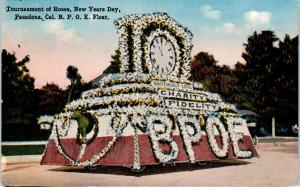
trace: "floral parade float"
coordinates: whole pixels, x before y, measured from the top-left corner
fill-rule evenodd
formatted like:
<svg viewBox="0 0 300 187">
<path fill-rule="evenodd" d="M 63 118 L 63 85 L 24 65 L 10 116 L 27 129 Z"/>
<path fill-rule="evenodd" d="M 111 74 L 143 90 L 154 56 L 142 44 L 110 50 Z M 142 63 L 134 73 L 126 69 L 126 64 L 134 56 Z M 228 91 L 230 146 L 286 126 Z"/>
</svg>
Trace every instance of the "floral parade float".
<svg viewBox="0 0 300 187">
<path fill-rule="evenodd" d="M 80 99 L 72 101 L 66 105 L 63 112 L 52 116 L 41 116 L 38 121 L 42 129 L 52 129 L 51 134 L 40 164 L 70 165 L 75 166 L 91 166 L 104 165 L 132 167 L 135 171 L 147 165 L 186 162 L 193 163 L 230 158 L 248 158 L 257 156 L 246 121 L 239 116 L 234 105 L 224 103 L 219 95 L 204 90 L 201 83 L 190 81 L 190 59 L 192 34 L 189 30 L 178 23 L 164 13 L 153 13 L 155 14 L 131 15 L 121 18 L 114 22 L 118 29 L 120 58 L 118 69 L 119 73 L 108 74 L 102 77 L 98 84 L 98 88 L 83 92 Z"/>
</svg>

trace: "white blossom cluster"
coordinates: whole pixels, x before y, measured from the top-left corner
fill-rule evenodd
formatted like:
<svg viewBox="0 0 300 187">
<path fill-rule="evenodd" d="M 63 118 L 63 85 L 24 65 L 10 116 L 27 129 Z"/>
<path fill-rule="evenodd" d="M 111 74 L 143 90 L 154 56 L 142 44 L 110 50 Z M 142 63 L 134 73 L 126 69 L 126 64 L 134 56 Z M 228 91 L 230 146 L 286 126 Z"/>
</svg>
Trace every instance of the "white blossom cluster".
<svg viewBox="0 0 300 187">
<path fill-rule="evenodd" d="M 129 71 L 129 49 L 128 42 L 128 28 L 133 26 L 135 23 L 142 15 L 133 14 L 121 18 L 115 21 L 115 26 L 116 24 L 118 34 L 118 38 L 120 54 L 120 72 L 124 73 Z"/>
<path fill-rule="evenodd" d="M 244 135 L 241 131 L 240 133 L 235 130 L 235 126 L 241 125 L 239 126 L 244 126 L 244 128 L 247 128 L 247 125 L 245 120 L 239 117 L 229 117 L 227 118 L 226 119 L 230 136 L 231 140 L 233 144 L 233 149 L 236 156 L 242 158 L 247 158 L 252 156 L 252 152 L 250 151 L 246 151 L 240 150 L 239 145 L 238 147 L 238 142 L 243 139 Z"/>
<path fill-rule="evenodd" d="M 109 87 L 99 88 L 89 90 L 82 93 L 81 98 L 82 99 L 98 97 L 103 96 L 109 96 L 118 94 L 123 93 L 121 94 L 128 93 L 131 91 L 136 92 L 140 91 L 145 92 L 155 92 L 157 89 L 154 87 L 148 84 L 140 83 L 133 83 L 131 84 L 123 84 L 113 85 Z"/>
<path fill-rule="evenodd" d="M 50 123 L 51 124 L 53 122 L 54 118 L 53 116 L 45 115 L 44 116 L 40 116 L 38 119 L 38 123 Z"/>
<path fill-rule="evenodd" d="M 153 80 L 156 80 L 172 82 L 179 83 L 190 84 L 191 86 L 194 82 L 181 78 L 175 77 L 171 77 L 167 75 L 147 74 L 135 72 L 133 73 L 119 73 L 109 74 L 102 78 L 99 82 L 99 87 L 104 87 L 113 85 L 117 84 L 134 83 L 150 83 L 152 79 Z M 196 85 L 197 87 L 197 82 Z"/>
<path fill-rule="evenodd" d="M 206 132 L 208 137 L 208 141 L 213 151 L 217 157 L 226 157 L 228 150 L 229 146 L 228 141 L 229 141 L 228 134 L 223 124 L 220 120 L 219 118 L 214 115 L 209 115 L 211 116 L 208 116 L 206 124 Z M 220 149 L 216 141 L 214 132 L 215 126 L 217 130 L 218 129 L 221 138 L 222 146 Z"/>
<path fill-rule="evenodd" d="M 149 135 L 151 139 L 152 145 L 153 150 L 156 157 L 159 161 L 161 163 L 167 163 L 177 158 L 178 154 L 178 147 L 176 143 L 172 138 L 171 133 L 172 135 L 172 121 L 166 116 L 156 115 L 152 115 L 147 118 Z M 165 132 L 158 132 L 156 131 L 154 122 L 155 120 L 159 120 L 165 128 Z M 170 150 L 169 154 L 163 153 L 162 149 L 160 147 L 159 142 L 162 141 L 170 146 L 171 150 Z"/>
<path fill-rule="evenodd" d="M 178 58 L 182 74 L 180 77 L 185 80 L 187 80 L 189 76 L 190 70 L 190 65 L 191 59 L 190 54 L 192 47 L 191 40 L 192 42 L 192 33 L 186 28 L 179 24 L 174 20 L 164 13 L 156 13 L 152 14 L 147 14 L 139 15 L 135 14 L 127 16 L 116 21 L 115 24 L 117 26 L 119 38 L 119 48 L 121 53 L 120 56 L 121 63 L 120 72 L 123 73 L 128 72 L 129 68 L 129 47 L 133 47 L 133 72 L 143 73 L 142 64 L 142 58 L 143 52 L 149 55 L 149 44 L 153 40 L 150 40 L 154 35 L 163 33 L 172 43 L 175 47 L 176 55 L 179 55 L 180 51 L 182 52 L 182 58 Z M 142 37 L 144 34 L 144 30 L 152 23 L 159 25 L 161 25 L 168 29 L 168 31 L 161 31 L 159 28 L 153 31 L 153 32 L 147 40 L 146 46 L 142 46 Z M 128 47 L 128 28 L 132 28 L 132 33 L 133 45 Z M 179 38 L 183 46 L 182 48 L 178 48 L 177 42 L 174 37 L 169 34 L 170 32 L 175 34 L 176 37 Z M 149 67 L 152 67 L 148 60 L 145 64 Z"/>
<path fill-rule="evenodd" d="M 201 137 L 201 130 L 200 125 L 198 121 L 195 117 L 179 116 L 178 116 L 177 120 L 180 130 L 180 132 L 182 135 L 186 151 L 187 151 L 190 162 L 193 163 L 195 162 L 195 155 L 192 147 L 192 143 L 198 143 Z M 192 127 L 193 129 L 193 134 L 190 134 L 187 128 L 187 124 L 188 122 L 188 126 Z"/>
<path fill-rule="evenodd" d="M 69 110 L 86 109 L 96 106 L 103 105 L 107 105 L 115 103 L 115 102 L 130 103 L 138 102 L 138 103 L 142 104 L 142 103 L 150 105 L 158 105 L 160 101 L 160 97 L 156 94 L 146 93 L 131 93 L 129 94 L 123 94 L 111 96 L 98 97 L 94 98 L 80 99 L 73 101 L 65 106 L 65 110 Z"/>
<path fill-rule="evenodd" d="M 38 118 L 38 122 L 37 122 L 40 126 L 40 128 L 45 130 L 49 130 L 51 129 L 51 125 L 54 120 L 54 117 L 53 116 L 45 115 L 43 116 L 41 116 Z"/>
<path fill-rule="evenodd" d="M 102 96 L 112 96 L 122 94 L 127 94 L 131 92 L 143 92 L 156 93 L 160 90 L 170 90 L 181 91 L 196 94 L 201 94 L 205 96 L 205 101 L 218 102 L 220 102 L 220 108 L 225 109 L 223 108 L 227 108 L 229 109 L 234 108 L 234 106 L 223 103 L 220 96 L 218 94 L 214 94 L 206 91 L 198 90 L 194 90 L 187 88 L 179 86 L 179 87 L 166 86 L 166 85 L 162 86 L 158 86 L 150 84 L 138 83 L 134 83 L 130 84 L 121 84 L 110 86 L 111 87 L 98 88 L 87 91 L 83 93 L 80 100 L 89 99 L 94 99 L 98 98 Z M 185 84 L 180 84 L 183 85 Z"/>
</svg>

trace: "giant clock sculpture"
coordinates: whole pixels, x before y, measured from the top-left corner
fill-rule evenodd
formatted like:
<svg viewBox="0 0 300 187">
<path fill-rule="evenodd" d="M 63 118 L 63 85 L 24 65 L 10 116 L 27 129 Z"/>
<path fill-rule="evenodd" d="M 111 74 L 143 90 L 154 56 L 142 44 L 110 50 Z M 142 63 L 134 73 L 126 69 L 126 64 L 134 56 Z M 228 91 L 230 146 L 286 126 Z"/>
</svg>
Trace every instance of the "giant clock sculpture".
<svg viewBox="0 0 300 187">
<path fill-rule="evenodd" d="M 164 36 L 157 36 L 152 40 L 150 50 L 150 56 L 152 64 L 152 66 L 158 74 L 169 74 L 174 69 L 176 60 L 174 48 L 169 39 Z"/>
<path fill-rule="evenodd" d="M 190 56 L 192 35 L 190 31 L 164 13 L 155 13 L 142 15 L 130 15 L 119 19 L 115 22 L 118 29 L 120 58 L 120 62 L 117 66 L 118 73 L 104 75 L 98 83 L 98 88 L 83 92 L 80 99 L 71 102 L 66 105 L 62 113 L 51 116 L 43 116 L 39 118 L 39 123 L 43 129 L 53 129 L 42 159 L 42 164 L 53 164 L 83 166 L 108 165 L 128 166 L 135 171 L 140 171 L 144 166 L 158 163 L 167 164 L 181 162 L 198 162 L 226 158 L 247 158 L 257 155 L 245 120 L 238 115 L 234 106 L 223 102 L 219 95 L 203 90 L 201 83 L 190 81 Z"/>
</svg>

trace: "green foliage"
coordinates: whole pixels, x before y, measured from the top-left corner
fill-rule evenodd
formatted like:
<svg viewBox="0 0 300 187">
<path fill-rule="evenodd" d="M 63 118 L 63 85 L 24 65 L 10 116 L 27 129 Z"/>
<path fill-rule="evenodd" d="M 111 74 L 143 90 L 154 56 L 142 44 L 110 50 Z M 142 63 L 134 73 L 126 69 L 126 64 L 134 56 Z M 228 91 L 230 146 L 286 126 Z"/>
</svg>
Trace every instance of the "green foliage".
<svg viewBox="0 0 300 187">
<path fill-rule="evenodd" d="M 71 65 L 67 67 L 67 72 L 66 74 L 68 79 L 70 80 L 71 84 L 69 88 L 69 93 L 67 102 L 70 102 L 71 101 L 71 97 L 74 87 L 79 81 L 80 84 L 81 80 L 81 76 L 78 72 L 78 68 L 74 66 L 71 66 Z"/>
<path fill-rule="evenodd" d="M 77 140 L 79 144 L 88 144 L 92 142 L 96 137 L 98 133 L 98 126 L 96 125 L 97 121 L 97 119 L 89 113 L 77 110 L 75 110 L 73 115 L 74 119 L 76 119 L 78 126 Z M 87 136 L 87 134 L 91 132 L 94 128 L 93 136 L 92 137 L 88 139 Z"/>
<path fill-rule="evenodd" d="M 59 86 L 53 83 L 48 83 L 45 85 L 40 89 L 36 89 L 36 91 L 38 98 L 38 109 L 39 107 L 38 114 L 41 115 L 53 115 L 62 111 L 64 106 L 66 103 L 67 99 L 67 95 L 66 91 L 62 90 Z"/>
<path fill-rule="evenodd" d="M 67 73 L 66 74 L 71 83 L 67 88 L 66 90 L 69 94 L 68 93 L 68 98 L 67 102 L 69 102 L 75 99 L 78 99 L 83 91 L 89 90 L 89 89 L 93 88 L 93 86 L 91 82 L 85 83 L 87 82 L 83 81 L 81 76 L 78 71 L 78 68 L 70 65 L 67 69 Z"/>
<path fill-rule="evenodd" d="M 216 61 L 213 56 L 206 52 L 199 52 L 194 58 L 192 62 L 191 73 L 191 79 L 195 81 L 201 81 L 203 84 L 205 89 L 218 93 L 228 101 L 232 101 L 234 96 L 233 94 L 235 90 L 234 86 L 237 82 L 238 81 L 232 70 L 231 70 L 229 66 L 218 66 Z"/>
<path fill-rule="evenodd" d="M 77 120 L 79 132 L 81 135 L 81 136 L 85 138 L 87 134 L 86 130 L 90 123 L 89 119 L 83 115 L 80 111 L 75 111 L 74 114 L 74 118 Z"/>
<path fill-rule="evenodd" d="M 206 89 L 220 94 L 226 101 L 234 103 L 240 108 L 252 110 L 259 114 L 259 126 L 264 126 L 268 128 L 270 126 L 271 118 L 274 116 L 278 125 L 289 128 L 297 122 L 298 110 L 298 36 L 292 39 L 287 34 L 283 41 L 279 40 L 272 31 L 262 31 L 259 35 L 256 31 L 250 36 L 245 44 L 245 51 L 242 55 L 246 63 L 244 64 L 238 62 L 232 70 L 226 66 L 219 66 L 213 56 L 205 52 L 201 52 L 196 55 L 192 62 L 191 75 L 191 79 L 197 81 L 201 81 Z M 278 48 L 276 45 L 278 41 Z"/>
<path fill-rule="evenodd" d="M 34 78 L 30 76 L 29 71 L 26 66 L 30 60 L 29 55 L 20 61 L 17 61 L 14 53 L 10 53 L 3 49 L 2 54 L 2 96 L 3 100 L 2 107 L 2 141 L 37 140 L 47 140 L 51 131 L 41 131 L 37 122 L 37 118 L 41 115 L 52 115 L 62 111 L 67 99 L 68 91 L 70 100 L 79 98 L 80 94 L 84 91 L 92 88 L 91 83 L 86 83 L 82 80 L 77 68 L 73 66 L 69 66 L 67 70 L 67 77 L 70 79 L 71 83 L 67 90 L 63 90 L 53 83 L 48 83 L 40 89 L 34 89 Z M 73 93 L 71 97 L 70 93 Z"/>
<path fill-rule="evenodd" d="M 287 35 L 283 41 L 279 41 L 279 40 L 272 31 L 263 31 L 259 34 L 255 33 L 247 39 L 249 40 L 245 45 L 245 51 L 242 55 L 246 62 L 245 66 L 246 70 L 243 76 L 245 91 L 249 92 L 249 97 L 253 103 L 253 110 L 258 111 L 263 121 L 269 121 L 274 116 L 278 124 L 287 127 L 293 125 L 297 122 L 298 96 L 298 83 L 297 85 L 298 77 L 298 37 L 292 39 Z M 274 43 L 279 42 L 278 48 Z"/>
<path fill-rule="evenodd" d="M 103 71 L 103 74 L 107 74 L 118 73 L 120 72 L 120 55 L 121 53 L 119 49 L 117 49 L 116 51 L 115 49 L 115 54 L 111 55 L 111 59 L 112 58 L 110 63 L 111 63 L 109 67 Z"/>
<path fill-rule="evenodd" d="M 1 149 L 3 155 L 6 156 L 23 155 L 39 155 L 43 154 L 44 148 L 45 150 L 45 145 L 24 145 L 12 146 L 8 145 L 6 146 L 2 146 Z"/>
<path fill-rule="evenodd" d="M 36 122 L 36 118 L 37 99 L 36 94 L 34 88 L 34 78 L 30 76 L 29 71 L 26 66 L 30 59 L 28 55 L 20 61 L 18 61 L 14 53 L 10 53 L 5 50 L 2 50 L 2 97 L 3 101 L 2 106 L 2 140 L 12 140 L 32 138 L 41 138 L 40 134 L 38 134 L 39 128 L 38 126 L 33 126 Z"/>
</svg>

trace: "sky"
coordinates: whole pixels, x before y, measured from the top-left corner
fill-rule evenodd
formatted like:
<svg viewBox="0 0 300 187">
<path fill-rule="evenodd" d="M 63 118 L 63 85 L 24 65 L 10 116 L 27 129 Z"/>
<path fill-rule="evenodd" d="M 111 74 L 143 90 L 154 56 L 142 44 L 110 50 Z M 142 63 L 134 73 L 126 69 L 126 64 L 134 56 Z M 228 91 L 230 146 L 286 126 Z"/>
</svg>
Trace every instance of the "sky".
<svg viewBox="0 0 300 187">
<path fill-rule="evenodd" d="M 29 72 L 35 79 L 35 87 L 40 88 L 47 83 L 55 83 L 64 88 L 71 83 L 66 77 L 66 70 L 69 65 L 76 66 L 85 81 L 89 81 L 97 77 L 110 63 L 111 56 L 118 47 L 117 30 L 113 22 L 117 19 L 128 14 L 139 13 L 165 12 L 174 19 L 193 32 L 193 44 L 192 57 L 202 50 L 213 55 L 220 65 L 226 64 L 232 67 L 238 61 L 244 62 L 241 56 L 244 49 L 243 44 L 247 42 L 247 38 L 255 31 L 268 30 L 273 30 L 277 36 L 282 40 L 286 33 L 293 37 L 298 33 L 298 24 L 297 26 L 299 4 L 299 0 L 206 0 L 177 0 L 154 0 L 150 1 L 144 0 L 63 0 L 7 0 L 1 1 L 2 27 L 2 48 L 15 53 L 20 61 L 26 55 L 30 55 Z M 19 8 L 24 7 L 50 7 L 69 8 L 73 11 L 74 6 L 86 8 L 90 6 L 105 8 L 106 12 L 98 14 L 108 15 L 109 20 L 47 20 L 43 21 L 37 20 L 14 20 L 15 12 L 6 12 L 7 6 Z M 107 12 L 107 7 L 119 8 L 120 12 Z M 58 12 L 46 12 L 50 14 L 57 16 Z M 44 12 L 30 14 L 40 14 L 44 17 Z M 20 14 L 27 15 L 31 12 L 24 12 Z M 73 17 L 77 13 L 72 12 Z"/>
</svg>

